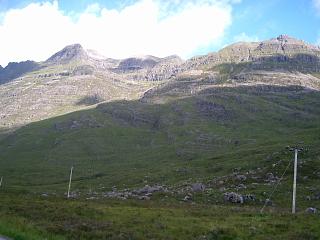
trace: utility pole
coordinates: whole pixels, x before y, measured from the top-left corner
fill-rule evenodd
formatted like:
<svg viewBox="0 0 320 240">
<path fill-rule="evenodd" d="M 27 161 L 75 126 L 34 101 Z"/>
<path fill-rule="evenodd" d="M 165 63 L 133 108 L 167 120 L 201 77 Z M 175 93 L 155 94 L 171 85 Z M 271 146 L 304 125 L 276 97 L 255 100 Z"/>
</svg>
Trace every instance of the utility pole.
<svg viewBox="0 0 320 240">
<path fill-rule="evenodd" d="M 292 202 L 292 214 L 295 214 L 296 212 L 296 190 L 297 176 L 297 172 L 298 156 L 298 152 L 300 152 L 304 149 L 299 147 L 295 146 L 297 147 L 289 147 L 287 148 L 291 151 L 294 151 L 294 168 L 293 185 Z"/>
<path fill-rule="evenodd" d="M 68 189 L 67 198 L 70 198 L 70 191 L 72 178 L 73 170 L 73 165 L 70 170 L 69 184 Z"/>
<path fill-rule="evenodd" d="M 296 148 L 293 150 L 295 151 L 294 168 L 294 172 L 293 187 L 292 204 L 292 214 L 295 214 L 296 210 L 296 185 L 297 173 L 297 169 L 298 153 L 298 149 Z"/>
<path fill-rule="evenodd" d="M 1 177 L 0 182 L 0 188 L 2 186 L 3 178 L 4 177 Z"/>
</svg>

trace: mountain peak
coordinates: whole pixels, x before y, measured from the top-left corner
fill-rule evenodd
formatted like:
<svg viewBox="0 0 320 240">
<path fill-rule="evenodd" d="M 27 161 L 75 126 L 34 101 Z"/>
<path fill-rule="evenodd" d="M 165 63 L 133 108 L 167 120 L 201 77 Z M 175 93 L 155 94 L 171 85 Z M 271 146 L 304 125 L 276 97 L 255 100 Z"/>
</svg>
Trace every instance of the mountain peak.
<svg viewBox="0 0 320 240">
<path fill-rule="evenodd" d="M 63 63 L 68 62 L 74 60 L 84 60 L 88 59 L 88 56 L 86 52 L 80 44 L 73 44 L 67 46 L 60 51 L 51 56 L 50 58 L 46 60 L 46 62 L 53 63 Z"/>
<path fill-rule="evenodd" d="M 277 39 L 277 40 L 282 41 L 291 40 L 292 39 L 296 39 L 290 36 L 285 34 L 282 34 L 278 36 Z"/>
</svg>

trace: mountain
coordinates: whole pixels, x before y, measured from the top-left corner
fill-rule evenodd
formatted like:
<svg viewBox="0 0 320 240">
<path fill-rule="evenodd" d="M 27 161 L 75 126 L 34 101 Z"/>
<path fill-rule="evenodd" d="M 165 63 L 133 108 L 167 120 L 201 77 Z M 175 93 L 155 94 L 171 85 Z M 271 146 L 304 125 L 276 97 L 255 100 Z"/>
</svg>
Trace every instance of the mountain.
<svg viewBox="0 0 320 240">
<path fill-rule="evenodd" d="M 171 94 L 176 97 L 187 96 L 200 92 L 204 89 L 219 86 L 235 86 L 264 84 L 280 86 L 290 86 L 295 85 L 319 91 L 319 61 L 320 51 L 317 47 L 285 35 L 280 35 L 279 37 L 264 41 L 247 43 L 243 42 L 233 44 L 224 48 L 217 52 L 202 56 L 194 57 L 185 61 L 175 55 L 163 58 L 151 56 L 138 56 L 120 60 L 107 58 L 92 50 L 86 50 L 79 44 L 69 45 L 53 55 L 43 62 L 37 63 L 30 61 L 18 63 L 11 63 L 5 68 L 0 71 L 1 83 L 11 81 L 4 85 L 0 85 L 0 93 L 1 103 L 0 126 L 6 129 L 17 127 L 31 122 L 44 119 L 93 106 L 101 102 L 109 102 L 119 100 L 163 101 Z M 161 94 L 150 99 L 146 97 L 153 93 Z M 159 97 L 163 93 L 166 97 Z"/>
<path fill-rule="evenodd" d="M 0 84 L 2 84 L 10 81 L 21 76 L 29 72 L 35 71 L 40 69 L 40 65 L 37 63 L 33 61 L 23 61 L 25 62 L 20 62 L 18 63 L 14 62 L 10 62 L 4 69 L 1 65 L 0 70 Z"/>
<path fill-rule="evenodd" d="M 242 67 L 251 70 L 285 70 L 305 72 L 320 72 L 320 48 L 304 42 L 304 41 L 295 39 L 286 35 L 280 35 L 279 37 L 260 42 L 253 42 L 249 43 L 243 42 L 236 43 L 226 47 L 216 53 L 212 53 L 205 56 L 192 58 L 187 65 L 192 68 L 202 66 L 202 65 L 214 67 L 223 64 L 242 64 Z"/>
<path fill-rule="evenodd" d="M 59 234 L 58 239 L 63 235 L 70 239 L 101 239 L 105 238 L 124 239 L 135 237 L 131 232 L 138 232 L 137 239 L 165 239 L 161 233 L 172 227 L 168 238 L 172 238 L 172 233 L 179 233 L 181 226 L 198 221 L 200 208 L 203 216 L 200 222 L 207 228 L 186 229 L 186 239 L 235 239 L 236 235 L 230 229 L 236 225 L 244 233 L 240 239 L 270 239 L 280 231 L 283 239 L 319 239 L 318 215 L 310 216 L 304 214 L 320 208 L 320 148 L 320 93 L 319 48 L 287 36 L 282 35 L 276 38 L 260 42 L 231 44 L 217 52 L 191 58 L 185 61 L 176 56 L 161 58 L 150 56 L 137 56 L 124 59 L 110 59 L 76 45 L 67 46 L 44 62 L 38 63 L 39 69 L 28 72 L 0 86 L 0 174 L 4 180 L 0 193 L 1 208 L 0 227 L 10 234 L 7 226 L 18 226 L 28 233 L 28 228 L 23 228 L 27 218 L 41 233 L 39 240 L 51 235 Z M 292 164 L 293 154 L 287 146 L 303 146 L 303 151 L 299 152 L 297 209 L 300 214 L 293 218 L 285 213 L 290 211 L 293 169 Z M 71 191 L 72 201 L 65 199 L 70 170 L 73 165 Z M 152 235 L 144 231 L 146 221 L 156 233 Z M 209 220 L 213 220 L 224 228 L 213 229 Z M 265 212 L 257 214 L 266 203 Z M 142 221 L 130 223 L 138 217 Z"/>
<path fill-rule="evenodd" d="M 153 68 L 156 64 L 160 62 L 160 59 L 156 57 L 152 56 L 147 56 L 143 57 L 138 57 L 128 58 L 121 61 L 120 61 L 118 67 L 117 65 L 117 69 L 124 72 L 138 70 L 145 69 L 149 69 Z"/>
<path fill-rule="evenodd" d="M 84 61 L 88 59 L 88 56 L 86 52 L 80 44 L 72 44 L 74 45 L 69 45 L 64 48 L 60 51 L 56 53 L 46 60 L 45 63 L 54 64 L 59 64 L 68 63 L 71 61 L 79 61 L 84 60 Z"/>
</svg>

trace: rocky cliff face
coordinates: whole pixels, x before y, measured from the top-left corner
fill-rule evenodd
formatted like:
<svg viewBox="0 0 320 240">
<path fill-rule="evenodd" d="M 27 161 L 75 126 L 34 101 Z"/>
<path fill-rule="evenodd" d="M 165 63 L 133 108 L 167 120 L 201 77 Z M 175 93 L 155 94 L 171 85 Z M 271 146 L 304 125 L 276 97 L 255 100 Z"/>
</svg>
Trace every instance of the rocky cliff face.
<svg viewBox="0 0 320 240">
<path fill-rule="evenodd" d="M 210 67 L 219 65 L 220 64 L 240 64 L 247 63 L 252 69 L 269 70 L 281 69 L 311 72 L 320 72 L 320 48 L 309 44 L 301 40 L 296 39 L 286 35 L 281 35 L 276 38 L 260 42 L 253 42 L 249 43 L 245 42 L 241 42 L 233 44 L 224 48 L 218 52 L 209 54 L 204 56 L 196 57 L 188 60 L 184 67 L 186 69 L 198 68 L 204 66 Z"/>
<path fill-rule="evenodd" d="M 161 58 L 151 56 L 135 57 L 121 60 L 106 58 L 91 50 L 85 50 L 80 44 L 70 45 L 50 57 L 47 61 L 40 63 L 29 61 L 18 63 L 11 63 L 5 68 L 0 68 L 0 84 L 12 80 L 16 80 L 0 86 L 0 127 L 7 128 L 81 109 L 86 106 L 104 101 L 113 101 L 123 99 L 162 102 L 166 99 L 185 97 L 206 91 L 211 88 L 230 86 L 263 84 L 264 85 L 299 86 L 310 89 L 320 90 L 320 61 L 320 48 L 284 35 L 266 41 L 249 43 L 242 42 L 233 44 L 217 52 L 202 56 L 195 57 L 185 61 L 177 56 L 172 56 Z"/>
<path fill-rule="evenodd" d="M 129 72 L 137 70 L 146 69 L 150 69 L 160 62 L 160 58 L 159 58 L 152 56 L 146 56 L 144 57 L 138 58 L 132 57 L 134 58 L 128 58 L 121 61 L 116 69 L 117 70 L 120 72 Z"/>
<path fill-rule="evenodd" d="M 55 64 L 60 64 L 67 63 L 74 60 L 88 60 L 89 58 L 87 53 L 80 44 L 73 44 L 75 45 L 71 45 L 67 46 L 60 51 L 55 54 L 48 59 L 47 58 L 46 63 Z"/>
<path fill-rule="evenodd" d="M 136 80 L 159 81 L 171 78 L 176 75 L 175 74 L 179 72 L 180 67 L 183 61 L 180 57 L 174 55 L 163 58 L 159 58 L 152 56 L 147 56 L 134 58 L 130 58 L 120 61 L 118 65 L 114 68 L 108 69 L 114 72 L 120 74 L 126 78 L 132 80 Z"/>
</svg>

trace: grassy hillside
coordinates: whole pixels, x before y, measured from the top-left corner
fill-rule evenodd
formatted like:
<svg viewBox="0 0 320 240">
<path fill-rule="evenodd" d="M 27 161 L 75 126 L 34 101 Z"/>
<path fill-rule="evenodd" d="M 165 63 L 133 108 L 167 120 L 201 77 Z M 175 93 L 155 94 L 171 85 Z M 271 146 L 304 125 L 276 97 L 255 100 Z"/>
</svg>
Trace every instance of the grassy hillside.
<svg viewBox="0 0 320 240">
<path fill-rule="evenodd" d="M 234 168 L 242 168 L 243 172 L 260 168 L 268 168 L 280 160 L 286 161 L 292 156 L 285 150 L 286 146 L 301 142 L 310 149 L 304 155 L 306 167 L 301 169 L 301 175 L 311 175 L 310 166 L 319 167 L 318 150 L 320 127 L 320 94 L 297 87 L 242 87 L 238 88 L 209 89 L 196 96 L 173 100 L 163 104 L 144 103 L 137 101 L 100 104 L 97 108 L 73 113 L 64 116 L 46 120 L 28 125 L 1 139 L 0 146 L 0 173 L 5 179 L 5 187 L 44 191 L 64 191 L 70 166 L 75 166 L 74 178 L 75 188 L 86 191 L 92 188 L 97 191 L 103 187 L 109 189 L 113 186 L 120 188 L 141 186 L 145 184 L 175 184 L 187 182 L 208 181 L 215 177 L 231 174 Z"/>
<path fill-rule="evenodd" d="M 73 239 L 157 239 L 213 240 L 226 239 L 246 240 L 289 239 L 293 240 L 310 239 L 318 239 L 319 233 L 319 216 L 299 214 L 294 217 L 290 214 L 279 211 L 271 213 L 257 214 L 257 209 L 253 208 L 225 207 L 217 206 L 182 204 L 172 204 L 149 202 L 121 202 L 112 200 L 104 201 L 87 201 L 83 200 L 69 201 L 59 198 L 36 198 L 24 195 L 13 195 L 0 193 L 0 232 L 15 239 L 48 239 L 52 240 Z"/>
<path fill-rule="evenodd" d="M 318 216 L 309 216 L 302 214 L 308 206 L 320 208 L 319 196 L 320 160 L 320 93 L 296 86 L 281 87 L 267 85 L 205 88 L 192 95 L 187 92 L 193 81 L 167 85 L 147 94 L 141 101 L 118 101 L 101 104 L 94 108 L 30 124 L 8 135 L 2 134 L 0 138 L 0 174 L 4 179 L 0 194 L 1 203 L 0 234 L 8 235 L 18 239 L 42 239 L 45 235 L 49 239 L 100 239 L 104 237 L 115 239 L 270 239 L 276 234 L 279 238 L 292 239 L 316 239 L 319 235 Z M 292 178 L 292 164 L 271 199 L 273 203 L 266 208 L 266 214 L 258 215 L 259 211 L 280 178 L 284 170 L 294 156 L 285 146 L 301 144 L 307 150 L 300 154 L 297 203 L 299 216 L 289 221 Z M 146 185 L 162 186 L 165 191 L 156 192 L 140 199 L 151 199 L 151 201 L 136 200 L 137 196 L 122 198 L 127 200 L 110 200 L 106 195 L 111 192 L 137 191 Z M 223 200 L 224 192 L 254 195 L 257 200 L 236 206 Z M 74 166 L 72 193 L 77 200 L 65 201 L 70 166 Z M 206 187 L 205 191 L 193 192 L 190 187 L 195 183 L 203 183 Z M 299 227 L 303 221 L 308 221 L 308 228 Z M 129 223 L 133 219 L 141 219 L 133 224 Z M 245 179 L 239 180 L 238 175 L 244 175 Z M 188 195 L 192 198 L 183 201 Z M 270 174 L 275 177 L 270 181 Z"/>
</svg>

